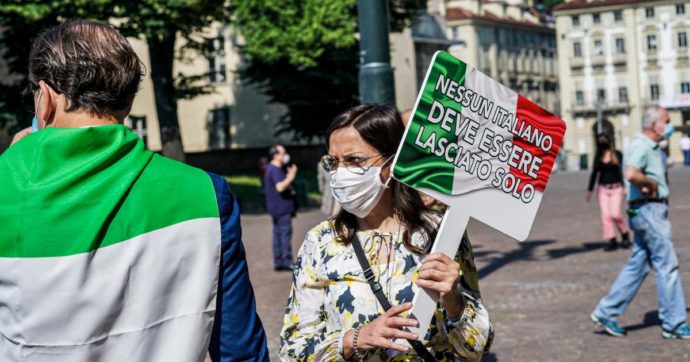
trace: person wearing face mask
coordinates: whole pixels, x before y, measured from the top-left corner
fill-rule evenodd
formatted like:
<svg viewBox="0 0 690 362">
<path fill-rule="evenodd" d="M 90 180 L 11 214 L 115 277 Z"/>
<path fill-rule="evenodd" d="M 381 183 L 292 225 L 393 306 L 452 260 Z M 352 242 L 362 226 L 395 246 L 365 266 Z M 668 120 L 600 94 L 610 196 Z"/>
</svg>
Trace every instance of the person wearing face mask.
<svg viewBox="0 0 690 362">
<path fill-rule="evenodd" d="M 292 219 L 296 211 L 295 200 L 295 193 L 293 185 L 297 172 L 297 166 L 290 163 L 290 156 L 282 145 L 275 145 L 270 147 L 269 152 L 270 161 L 265 170 L 263 186 L 265 195 L 267 212 L 271 215 L 273 224 L 272 247 L 274 259 L 274 270 L 279 271 L 291 271 L 293 267 L 291 243 L 292 235 Z"/>
<path fill-rule="evenodd" d="M 666 127 L 662 136 L 662 140 L 658 143 L 661 151 L 660 153 L 662 158 L 662 162 L 664 169 L 664 175 L 666 183 L 670 188 L 670 184 L 668 174 L 669 164 L 668 159 L 670 150 L 669 149 L 670 138 L 675 130 L 674 124 L 669 123 L 667 127 Z"/>
<path fill-rule="evenodd" d="M 298 255 L 281 335 L 280 359 L 286 361 L 298 360 L 333 361 L 356 360 L 413 360 L 418 357 L 428 361 L 480 360 L 489 350 L 493 335 L 488 313 L 482 303 L 479 291 L 477 274 L 469 241 L 465 236 L 455 259 L 440 253 L 429 254 L 440 219 L 423 204 L 418 192 L 391 178 L 391 165 L 405 128 L 396 109 L 386 105 L 366 104 L 354 107 L 337 116 L 328 130 L 326 139 L 328 152 L 322 159 L 322 167 L 331 174 L 332 194 L 342 207 L 340 212 L 309 231 Z M 405 329 L 418 323 L 408 315 L 415 293 L 422 287 L 438 293 L 440 301 L 427 336 L 417 336 Z"/>
<path fill-rule="evenodd" d="M 603 249 L 606 251 L 612 251 L 618 248 L 616 237 L 616 228 L 620 232 L 622 239 L 621 247 L 625 248 L 629 248 L 631 244 L 629 239 L 629 235 L 622 214 L 622 205 L 625 195 L 625 190 L 623 186 L 622 163 L 622 155 L 619 151 L 612 147 L 612 142 L 610 138 L 607 134 L 602 133 L 597 136 L 597 150 L 588 186 L 588 191 L 586 197 L 587 202 L 590 202 L 595 184 L 598 180 L 597 196 L 603 228 L 603 238 L 608 241 L 608 245 Z"/>
<path fill-rule="evenodd" d="M 128 40 L 110 24 L 87 20 L 67 20 L 38 34 L 30 49 L 27 95 L 34 95 L 35 124 L 16 135 L 14 143 L 0 158 L 0 362 L 24 361 L 79 362 L 96 361 L 203 361 L 208 352 L 212 361 L 268 361 L 267 340 L 256 309 L 241 237 L 240 210 L 225 179 L 148 151 L 142 139 L 121 123 L 130 110 L 142 80 L 143 66 Z"/>
<path fill-rule="evenodd" d="M 662 333 L 663 339 L 690 339 L 690 327 L 686 322 L 687 315 L 683 289 L 680 277 L 678 259 L 674 249 L 667 202 L 669 191 L 665 178 L 658 144 L 670 128 L 668 113 L 666 109 L 653 107 L 646 110 L 643 119 L 643 133 L 637 135 L 627 148 L 624 157 L 624 177 L 628 191 L 629 221 L 634 234 L 632 254 L 614 282 L 608 294 L 602 298 L 590 316 L 592 322 L 603 327 L 606 332 L 614 336 L 624 336 L 627 332 L 618 325 L 616 320 L 627 309 L 650 270 L 654 268 Z"/>
</svg>

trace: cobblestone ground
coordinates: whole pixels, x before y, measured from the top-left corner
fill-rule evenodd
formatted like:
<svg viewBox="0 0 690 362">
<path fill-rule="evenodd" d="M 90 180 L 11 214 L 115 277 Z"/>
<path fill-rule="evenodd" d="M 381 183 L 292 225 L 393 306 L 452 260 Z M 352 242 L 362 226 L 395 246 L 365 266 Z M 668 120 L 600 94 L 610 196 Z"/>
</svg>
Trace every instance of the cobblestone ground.
<svg viewBox="0 0 690 362">
<path fill-rule="evenodd" d="M 469 230 L 480 274 L 480 286 L 496 332 L 495 342 L 487 361 L 686 361 L 690 360 L 690 341 L 662 340 L 658 324 L 656 292 L 653 275 L 649 275 L 629 309 L 619 320 L 620 325 L 628 329 L 628 336 L 624 338 L 610 337 L 595 329 L 588 319 L 588 315 L 608 289 L 629 255 L 629 249 L 606 253 L 602 251 L 601 229 L 596 201 L 589 204 L 584 201 L 587 173 L 556 173 L 549 185 L 528 242 L 519 243 L 494 230 L 475 222 L 470 223 Z M 244 215 L 243 220 L 244 238 L 252 281 L 258 300 L 258 311 L 268 335 L 271 359 L 276 361 L 284 308 L 290 286 L 290 273 L 273 271 L 271 252 L 271 221 L 267 215 Z M 680 262 L 681 277 L 685 288 L 686 300 L 690 301 L 690 169 L 675 167 L 670 173 L 672 194 L 670 217 L 673 223 L 674 243 Z M 300 213 L 294 221 L 293 247 L 295 255 L 306 232 L 325 217 L 317 210 Z"/>
</svg>

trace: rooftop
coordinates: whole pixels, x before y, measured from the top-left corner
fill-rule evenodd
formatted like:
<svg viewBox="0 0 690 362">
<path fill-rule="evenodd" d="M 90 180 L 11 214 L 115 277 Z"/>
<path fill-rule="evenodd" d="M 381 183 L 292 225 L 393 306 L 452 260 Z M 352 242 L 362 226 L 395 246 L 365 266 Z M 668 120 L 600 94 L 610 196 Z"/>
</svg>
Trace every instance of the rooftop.
<svg viewBox="0 0 690 362">
<path fill-rule="evenodd" d="M 509 25 L 517 25 L 542 29 L 548 29 L 550 28 L 540 23 L 524 20 L 520 20 L 510 17 L 501 17 L 489 11 L 485 10 L 480 14 L 461 8 L 448 8 L 446 12 L 446 21 L 459 20 L 480 20 Z"/>
<path fill-rule="evenodd" d="M 572 0 L 557 6 L 553 9 L 556 12 L 571 10 L 582 9 L 592 9 L 600 7 L 611 6 L 631 5 L 636 4 L 648 2 L 656 2 L 651 0 Z"/>
</svg>

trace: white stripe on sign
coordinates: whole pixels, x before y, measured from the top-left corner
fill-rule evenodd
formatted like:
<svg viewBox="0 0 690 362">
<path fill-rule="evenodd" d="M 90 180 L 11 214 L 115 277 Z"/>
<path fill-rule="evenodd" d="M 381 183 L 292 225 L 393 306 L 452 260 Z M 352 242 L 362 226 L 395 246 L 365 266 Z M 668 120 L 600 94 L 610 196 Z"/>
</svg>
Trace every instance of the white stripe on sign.
<svg viewBox="0 0 690 362">
<path fill-rule="evenodd" d="M 208 345 L 215 312 L 220 254 L 220 222 L 218 218 L 203 218 L 183 222 L 135 237 L 126 241 L 87 253 L 63 257 L 29 258 L 0 258 L 0 300 L 7 302 L 0 306 L 0 361 L 76 362 L 87 361 L 202 361 Z"/>
<path fill-rule="evenodd" d="M 453 184 L 453 195 L 464 194 L 475 190 L 492 188 L 491 183 L 498 167 L 509 168 L 505 162 L 501 162 L 497 157 L 493 157 L 487 152 L 480 150 L 480 140 L 486 129 L 506 140 L 513 141 L 512 133 L 503 128 L 490 126 L 492 122 L 472 111 L 472 107 L 463 107 L 461 113 L 463 117 L 467 117 L 479 124 L 479 131 L 476 135 L 475 142 L 471 144 L 461 139 L 460 143 L 463 148 L 469 150 L 472 154 L 480 156 L 484 160 L 488 160 L 491 165 L 491 171 L 485 181 L 474 176 L 482 172 L 482 166 L 478 165 L 473 166 L 478 169 L 473 174 L 460 167 L 455 168 Z M 490 99 L 493 104 L 490 114 L 496 116 L 498 106 L 514 115 L 517 104 L 518 94 L 468 65 L 466 70 L 465 87 L 480 95 L 489 102 Z M 479 111 L 482 112 L 481 105 Z"/>
</svg>

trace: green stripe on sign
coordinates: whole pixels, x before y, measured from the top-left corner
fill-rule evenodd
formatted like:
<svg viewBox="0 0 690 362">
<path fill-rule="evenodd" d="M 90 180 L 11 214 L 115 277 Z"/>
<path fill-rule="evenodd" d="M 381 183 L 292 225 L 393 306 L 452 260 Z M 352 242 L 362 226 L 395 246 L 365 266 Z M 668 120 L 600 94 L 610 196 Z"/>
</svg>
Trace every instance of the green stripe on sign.
<svg viewBox="0 0 690 362">
<path fill-rule="evenodd" d="M 77 129 L 49 128 L 28 136 L 8 149 L 0 158 L 0 257 L 52 257 L 79 254 L 121 242 L 142 234 L 192 219 L 218 216 L 217 202 L 211 180 L 205 172 L 156 155 L 145 149 L 142 141 L 128 129 L 121 125 Z"/>
<path fill-rule="evenodd" d="M 439 91 L 434 89 L 440 75 L 455 81 L 460 85 L 464 85 L 466 68 L 465 63 L 457 60 L 445 52 L 438 52 L 426 78 L 422 94 L 417 105 L 416 110 L 410 122 L 411 123 L 393 171 L 395 178 L 414 188 L 428 188 L 448 195 L 452 195 L 454 173 L 455 167 L 452 163 L 447 162 L 444 157 L 438 157 L 427 148 L 422 148 L 414 143 L 418 136 L 422 143 L 429 138 L 431 133 L 436 133 L 436 140 L 444 137 L 451 142 L 457 142 L 457 136 L 452 132 L 445 131 L 439 125 L 427 121 L 434 100 L 441 102 L 445 108 L 451 108 L 460 114 L 462 106 Z M 448 155 L 454 157 L 458 150 L 452 150 Z M 424 131 L 420 134 L 420 127 L 424 127 Z"/>
</svg>

